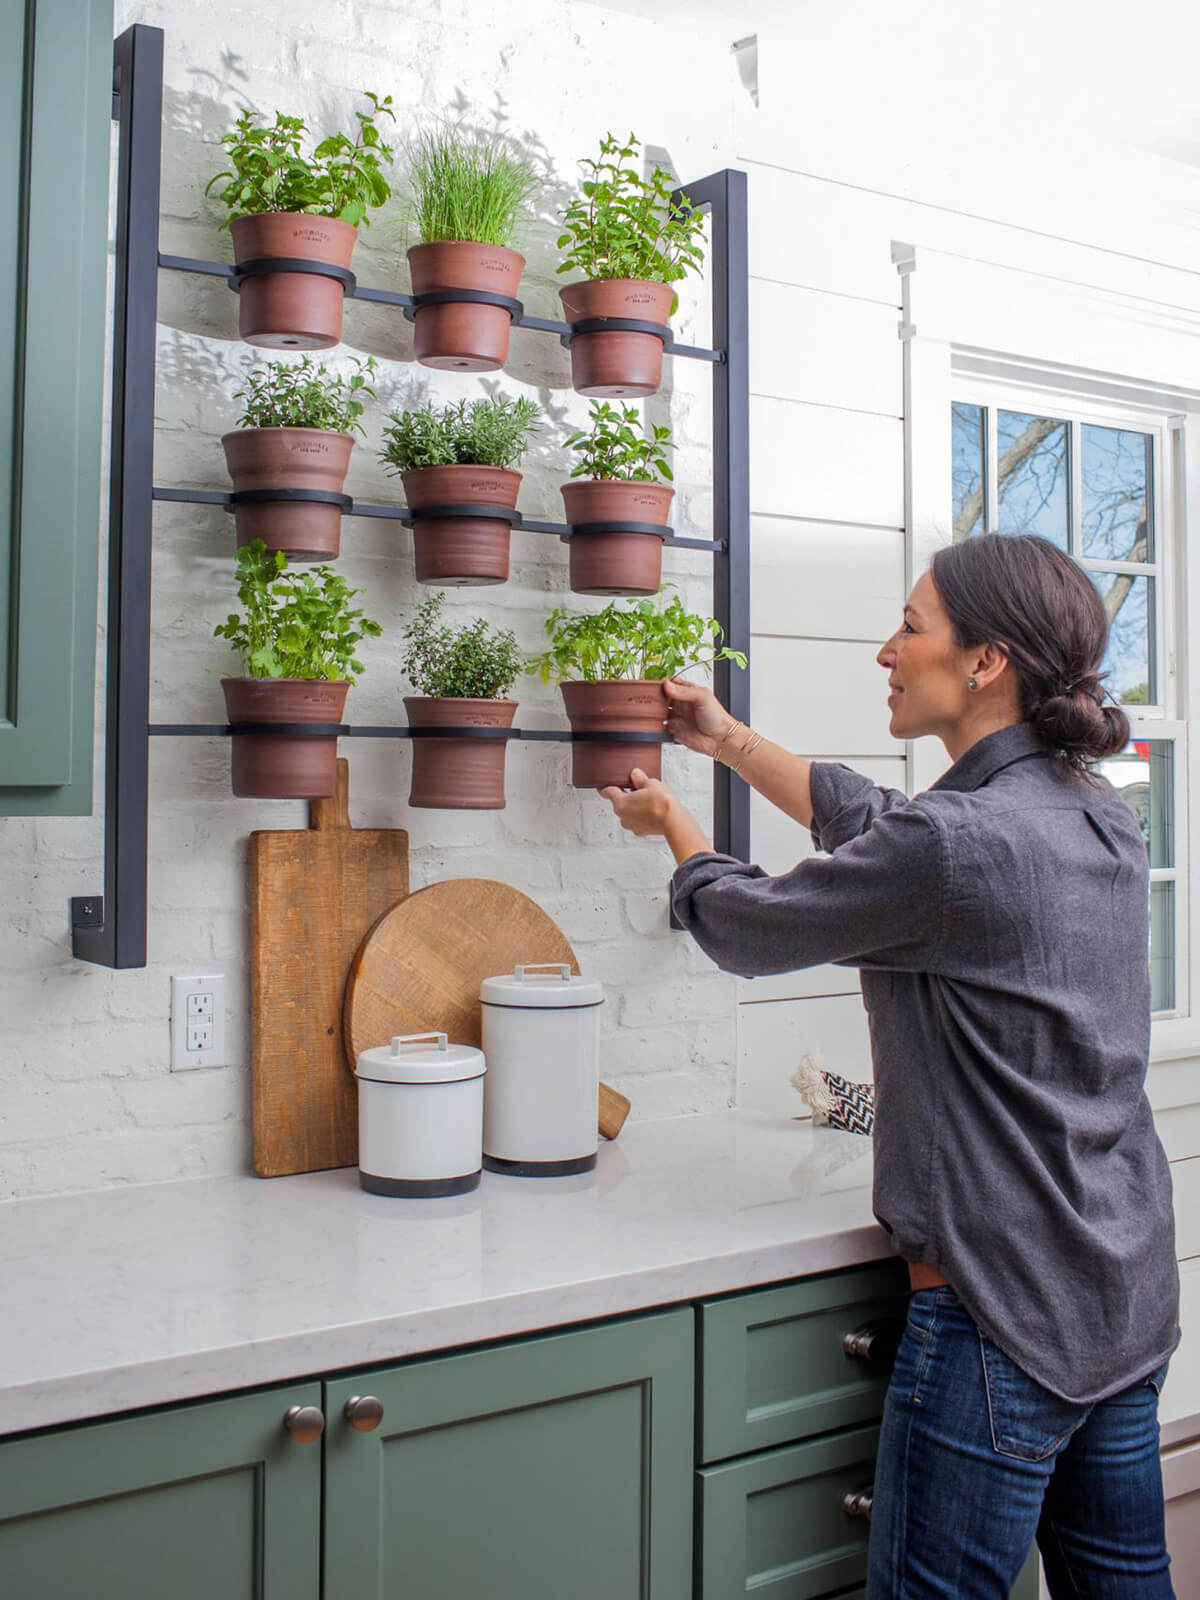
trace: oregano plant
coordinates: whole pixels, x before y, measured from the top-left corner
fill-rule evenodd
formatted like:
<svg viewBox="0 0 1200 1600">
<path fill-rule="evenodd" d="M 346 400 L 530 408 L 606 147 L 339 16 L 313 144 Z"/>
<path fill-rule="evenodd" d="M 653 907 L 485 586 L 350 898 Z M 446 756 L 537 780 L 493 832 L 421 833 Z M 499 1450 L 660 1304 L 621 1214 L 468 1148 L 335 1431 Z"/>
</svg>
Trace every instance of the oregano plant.
<svg viewBox="0 0 1200 1600">
<path fill-rule="evenodd" d="M 365 617 L 351 602 L 362 590 L 350 588 L 338 573 L 323 565 L 292 572 L 282 551 L 268 552 L 262 539 L 237 549 L 236 566 L 238 596 L 245 614 L 233 612 L 213 629 L 214 635 L 226 638 L 241 659 L 243 675 L 249 678 L 323 680 L 353 684 L 364 668 L 355 651 L 362 638 L 381 634 L 381 624 Z"/>
<path fill-rule="evenodd" d="M 523 654 L 512 631 L 492 629 L 482 617 L 456 628 L 445 620 L 443 612 L 446 596 L 440 591 L 424 600 L 401 632 L 405 644 L 400 659 L 401 669 L 420 695 L 437 698 L 504 699 L 524 667 Z"/>
<path fill-rule="evenodd" d="M 231 165 L 214 176 L 205 187 L 206 195 L 224 181 L 218 197 L 229 209 L 224 227 L 240 217 L 278 211 L 333 217 L 353 225 L 369 225 L 368 210 L 384 205 L 391 191 L 382 169 L 393 161 L 394 149 L 383 141 L 377 122 L 381 117 L 395 118 L 391 95 L 382 98 L 367 90 L 363 96 L 371 109 L 354 113 L 358 124 L 355 136 L 338 131 L 322 139 L 308 157 L 303 154 L 307 126 L 303 119 L 276 111 L 274 124 L 261 125 L 259 112 L 244 107 L 231 131 L 221 136 Z"/>
<path fill-rule="evenodd" d="M 708 671 L 718 661 L 729 660 L 744 669 L 747 659 L 744 653 L 722 645 L 723 630 L 717 621 L 686 612 L 680 597 L 674 594 L 668 601 L 646 599 L 624 609 L 613 602 L 597 613 L 572 614 L 564 607 L 555 608 L 546 619 L 545 629 L 550 638 L 549 649 L 529 659 L 527 670 L 537 674 L 544 684 L 573 680 L 594 683 L 610 680 L 661 680 L 698 667 Z"/>
<path fill-rule="evenodd" d="M 376 358 L 352 359 L 357 370 L 348 376 L 331 372 L 305 355 L 298 363 L 272 361 L 252 367 L 245 375 L 245 386 L 234 395 L 245 402 L 238 426 L 246 428 L 301 427 L 341 432 L 364 431 L 360 422 L 366 399 L 376 397 L 371 383 L 377 367 Z"/>
<path fill-rule="evenodd" d="M 542 416 L 541 408 L 527 398 L 499 397 L 462 400 L 437 408 L 429 402 L 414 410 L 392 412 L 382 432 L 385 442 L 379 457 L 393 474 L 431 466 L 465 464 L 514 469 L 529 448 Z"/>
<path fill-rule="evenodd" d="M 624 142 L 608 133 L 601 141 L 599 159 L 579 162 L 586 174 L 580 191 L 563 212 L 563 230 L 556 243 L 567 252 L 557 272 L 580 271 L 586 279 L 627 279 L 671 283 L 700 268 L 703 260 L 703 215 L 682 196 L 673 204 L 674 183 L 670 174 L 658 164 L 647 178 L 635 164 L 640 146 L 634 133 Z"/>
<path fill-rule="evenodd" d="M 669 426 L 652 424 L 646 432 L 636 408 L 594 401 L 589 412 L 591 429 L 575 431 L 566 441 L 567 447 L 575 451 L 579 458 L 570 475 L 574 478 L 652 482 L 659 480 L 673 481 L 673 474 L 664 452 L 675 448 Z"/>
</svg>

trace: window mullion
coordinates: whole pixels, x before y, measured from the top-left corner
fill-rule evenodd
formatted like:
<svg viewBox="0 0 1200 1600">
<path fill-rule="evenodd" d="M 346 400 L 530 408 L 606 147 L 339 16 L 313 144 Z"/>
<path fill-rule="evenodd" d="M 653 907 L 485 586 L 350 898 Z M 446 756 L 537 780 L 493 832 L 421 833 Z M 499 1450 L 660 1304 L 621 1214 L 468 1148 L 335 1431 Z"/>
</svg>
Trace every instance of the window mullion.
<svg viewBox="0 0 1200 1600">
<path fill-rule="evenodd" d="M 1068 467 L 1069 471 L 1067 516 L 1068 538 L 1068 552 L 1078 558 L 1083 549 L 1082 526 L 1082 503 L 1081 424 L 1077 419 L 1068 419 Z"/>
<path fill-rule="evenodd" d="M 984 533 L 997 531 L 999 519 L 998 489 L 997 430 L 997 409 L 989 403 L 983 410 L 985 429 L 985 453 L 984 472 L 985 478 Z"/>
</svg>

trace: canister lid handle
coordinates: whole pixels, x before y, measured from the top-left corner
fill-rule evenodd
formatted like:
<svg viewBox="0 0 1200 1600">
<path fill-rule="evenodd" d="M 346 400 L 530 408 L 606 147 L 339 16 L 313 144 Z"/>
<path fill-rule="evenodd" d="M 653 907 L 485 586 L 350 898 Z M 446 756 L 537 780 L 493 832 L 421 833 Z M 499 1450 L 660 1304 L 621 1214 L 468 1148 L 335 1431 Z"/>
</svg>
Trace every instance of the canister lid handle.
<svg viewBox="0 0 1200 1600">
<path fill-rule="evenodd" d="M 515 966 L 514 971 L 514 977 L 519 982 L 523 982 L 527 972 L 542 971 L 557 971 L 564 983 L 569 982 L 572 975 L 570 964 L 566 963 L 528 963 Z"/>
<path fill-rule="evenodd" d="M 399 1056 L 403 1045 L 424 1041 L 435 1040 L 440 1051 L 447 1051 L 448 1035 L 444 1032 L 430 1031 L 393 1037 L 391 1043 L 391 1052 L 393 1056 Z"/>
</svg>

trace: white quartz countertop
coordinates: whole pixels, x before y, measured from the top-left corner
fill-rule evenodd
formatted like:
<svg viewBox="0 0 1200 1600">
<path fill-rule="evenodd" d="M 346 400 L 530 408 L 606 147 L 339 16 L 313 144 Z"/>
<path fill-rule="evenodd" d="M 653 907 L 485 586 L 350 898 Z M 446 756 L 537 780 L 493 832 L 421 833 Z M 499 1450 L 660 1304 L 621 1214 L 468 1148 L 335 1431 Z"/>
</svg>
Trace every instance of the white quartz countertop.
<svg viewBox="0 0 1200 1600">
<path fill-rule="evenodd" d="M 354 1168 L 273 1180 L 235 1175 L 0 1204 L 0 1435 L 336 1370 L 750 1287 L 888 1257 L 891 1244 L 871 1216 L 871 1144 L 857 1136 L 743 1110 L 724 1114 L 628 1125 L 614 1144 L 602 1143 L 595 1172 L 557 1180 L 520 1179 L 485 1173 L 476 1193 L 447 1199 L 392 1199 L 363 1193 Z M 1200 1327 L 1200 1261 L 1184 1265 L 1184 1344 L 1173 1359 L 1161 1410 L 1164 1447 L 1200 1435 L 1200 1360 L 1188 1330 Z"/>
<path fill-rule="evenodd" d="M 363 1193 L 354 1168 L 287 1178 L 223 1176 L 0 1204 L 0 1434 L 406 1356 L 776 1281 L 888 1256 L 890 1243 L 870 1214 L 871 1144 L 859 1136 L 750 1112 L 733 1112 L 628 1125 L 615 1143 L 602 1142 L 596 1171 L 575 1178 L 523 1179 L 485 1173 L 476 1193 L 444 1199 L 395 1199 Z"/>
</svg>

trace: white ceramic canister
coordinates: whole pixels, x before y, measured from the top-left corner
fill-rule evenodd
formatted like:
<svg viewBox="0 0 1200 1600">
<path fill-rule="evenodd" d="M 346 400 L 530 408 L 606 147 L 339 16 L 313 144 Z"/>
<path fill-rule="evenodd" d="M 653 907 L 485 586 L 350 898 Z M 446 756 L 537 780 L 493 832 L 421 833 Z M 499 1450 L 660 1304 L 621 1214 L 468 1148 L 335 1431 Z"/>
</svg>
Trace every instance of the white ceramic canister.
<svg viewBox="0 0 1200 1600">
<path fill-rule="evenodd" d="M 393 1037 L 391 1044 L 361 1051 L 355 1068 L 358 1081 L 360 1184 L 368 1192 L 399 1196 L 428 1196 L 464 1193 L 480 1183 L 485 1056 L 477 1048 L 449 1043 L 445 1033 L 432 1032 Z"/>
<path fill-rule="evenodd" d="M 485 1095 L 483 1161 L 487 1169 L 524 1176 L 554 1176 L 588 1171 L 595 1166 L 598 1146 L 599 1008 L 604 1001 L 601 984 L 573 975 L 568 964 L 532 963 L 482 981 L 480 990 L 483 1050 L 488 1069 Z"/>
</svg>

